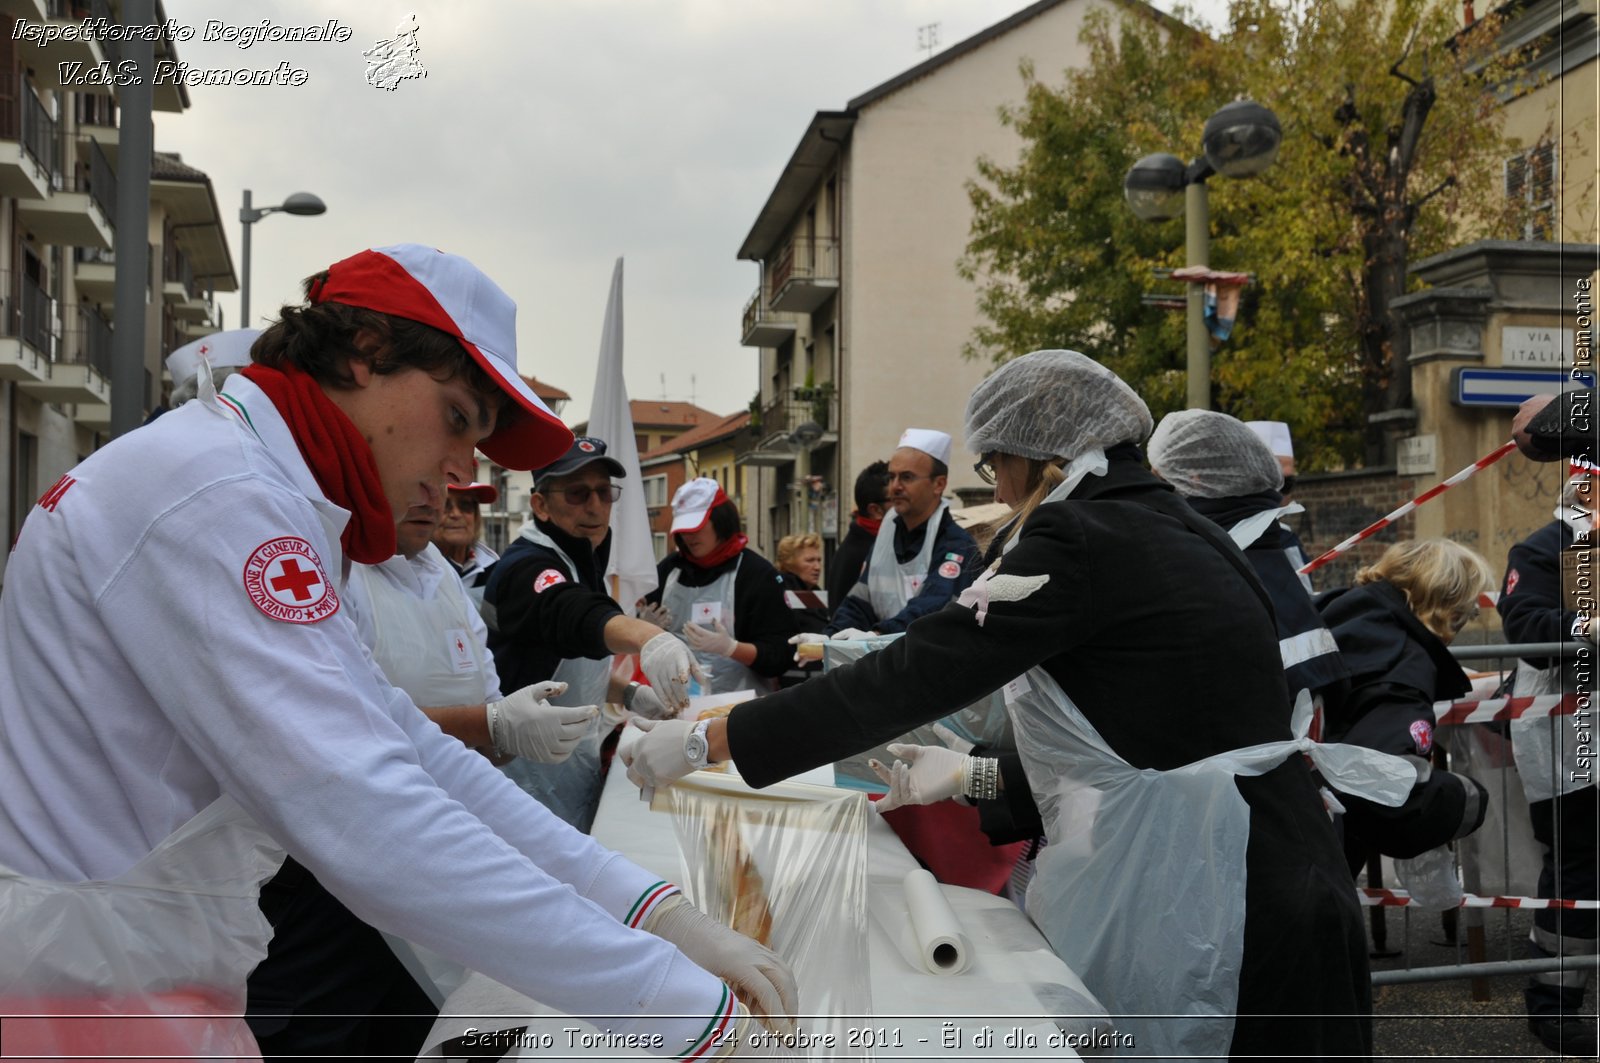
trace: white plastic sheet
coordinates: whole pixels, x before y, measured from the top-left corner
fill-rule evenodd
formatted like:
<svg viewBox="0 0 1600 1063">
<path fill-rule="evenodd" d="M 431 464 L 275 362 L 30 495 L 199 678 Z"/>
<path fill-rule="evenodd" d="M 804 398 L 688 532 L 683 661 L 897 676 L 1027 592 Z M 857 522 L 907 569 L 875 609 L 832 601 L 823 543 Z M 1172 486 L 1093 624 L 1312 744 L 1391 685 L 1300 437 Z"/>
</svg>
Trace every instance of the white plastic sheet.
<svg viewBox="0 0 1600 1063">
<path fill-rule="evenodd" d="M 258 907 L 259 886 L 280 866 L 284 852 L 232 799 L 225 796 L 203 810 L 128 871 L 113 880 L 67 883 L 36 879 L 0 867 L 0 1014 L 39 1018 L 7 1018 L 4 1024 L 4 1051 L 9 1055 L 84 1059 L 100 1055 L 191 1056 L 229 1060 L 258 1060 L 256 1044 L 241 1020 L 247 974 L 264 958 L 272 930 Z"/>
<path fill-rule="evenodd" d="M 886 792 L 887 787 L 869 766 L 869 760 L 876 759 L 885 764 L 893 764 L 896 759 L 886 748 L 893 743 L 940 746 L 948 744 L 933 729 L 941 724 L 963 740 L 990 749 L 1014 749 L 1015 744 L 1002 692 L 996 691 L 989 696 L 934 723 L 920 726 L 879 746 L 845 758 L 835 763 L 835 785 L 876 793 Z M 852 662 L 886 646 L 902 636 L 897 634 L 864 640 L 844 641 L 831 640 L 823 645 L 824 672 Z"/>
<path fill-rule="evenodd" d="M 737 779 L 700 772 L 656 795 L 656 801 L 668 801 L 685 866 L 679 885 L 694 903 L 711 916 L 764 942 L 792 966 L 800 991 L 799 1029 L 789 1059 L 870 1058 L 870 1050 L 852 1044 L 850 1035 L 872 1011 L 867 939 L 867 801 L 862 794 L 791 782 L 754 792 Z"/>
</svg>

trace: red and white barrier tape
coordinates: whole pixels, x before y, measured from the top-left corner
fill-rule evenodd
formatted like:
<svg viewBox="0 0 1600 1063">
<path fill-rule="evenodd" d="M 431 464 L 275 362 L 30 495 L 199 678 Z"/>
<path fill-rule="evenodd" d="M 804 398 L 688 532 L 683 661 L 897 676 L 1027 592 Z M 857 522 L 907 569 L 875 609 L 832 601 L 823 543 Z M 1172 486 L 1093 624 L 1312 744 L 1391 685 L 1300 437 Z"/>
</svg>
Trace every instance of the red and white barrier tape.
<svg viewBox="0 0 1600 1063">
<path fill-rule="evenodd" d="M 1577 702 L 1577 694 L 1553 695 L 1435 702 L 1434 707 L 1437 725 L 1450 725 L 1494 722 L 1522 718 L 1538 718 L 1574 714 Z"/>
<path fill-rule="evenodd" d="M 1561 908 L 1571 910 L 1600 910 L 1600 901 L 1494 896 L 1481 896 L 1466 893 L 1459 907 L 1468 908 L 1512 908 L 1535 909 Z M 1360 888 L 1358 892 L 1360 904 L 1365 907 L 1399 907 L 1412 905 L 1413 901 L 1408 892 L 1403 890 Z"/>
<path fill-rule="evenodd" d="M 1498 461 L 1516 448 L 1515 442 L 1509 441 L 1494 451 L 1453 475 L 1337 545 L 1301 568 L 1299 574 L 1309 574 L 1414 510 L 1419 506 Z"/>
</svg>

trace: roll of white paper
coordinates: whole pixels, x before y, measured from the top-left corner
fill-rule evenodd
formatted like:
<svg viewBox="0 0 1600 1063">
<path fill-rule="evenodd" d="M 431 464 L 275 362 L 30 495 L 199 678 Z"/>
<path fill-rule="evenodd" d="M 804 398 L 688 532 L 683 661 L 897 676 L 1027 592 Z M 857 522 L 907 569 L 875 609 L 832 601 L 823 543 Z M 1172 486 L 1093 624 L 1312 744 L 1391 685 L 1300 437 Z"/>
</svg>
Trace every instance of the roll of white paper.
<svg viewBox="0 0 1600 1063">
<path fill-rule="evenodd" d="M 970 944 L 959 920 L 942 893 L 940 886 L 929 872 L 920 868 L 907 873 L 902 882 L 912 930 L 921 963 L 929 973 L 937 975 L 953 975 L 961 973 L 967 966 L 971 952 Z"/>
</svg>

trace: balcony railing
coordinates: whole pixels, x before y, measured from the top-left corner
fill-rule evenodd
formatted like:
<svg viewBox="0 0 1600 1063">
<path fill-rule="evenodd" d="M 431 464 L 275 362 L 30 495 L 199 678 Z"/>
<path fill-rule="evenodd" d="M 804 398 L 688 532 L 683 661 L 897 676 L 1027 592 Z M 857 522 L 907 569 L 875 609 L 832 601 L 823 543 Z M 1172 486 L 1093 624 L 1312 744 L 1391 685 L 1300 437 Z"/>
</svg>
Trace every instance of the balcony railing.
<svg viewBox="0 0 1600 1063">
<path fill-rule="evenodd" d="M 793 336 L 796 330 L 796 323 L 793 315 L 772 310 L 770 303 L 770 293 L 759 287 L 744 306 L 740 335 L 742 345 L 761 347 L 776 347 Z"/>
<path fill-rule="evenodd" d="M 86 144 L 89 156 L 88 191 L 92 199 L 100 208 L 108 223 L 114 227 L 117 197 L 117 186 L 115 172 L 97 141 L 90 140 Z"/>
<path fill-rule="evenodd" d="M 761 408 L 758 423 L 752 423 L 752 435 L 757 441 L 768 440 L 778 436 L 792 436 L 802 425 L 811 424 L 821 431 L 818 436 L 837 433 L 837 393 L 830 387 L 793 388 Z"/>
<path fill-rule="evenodd" d="M 834 238 L 804 238 L 791 241 L 769 265 L 767 278 L 771 293 L 769 304 L 771 310 L 804 314 L 815 312 L 837 292 L 840 284 L 840 243 Z"/>
<path fill-rule="evenodd" d="M 0 335 L 19 339 L 52 362 L 58 354 L 54 321 L 54 301 L 35 281 L 25 275 L 10 271 L 0 271 L 0 290 L 5 292 L 3 304 L 0 308 Z"/>
<path fill-rule="evenodd" d="M 165 282 L 181 284 L 186 295 L 195 294 L 191 264 L 186 254 L 176 248 L 169 240 L 164 249 L 164 267 L 163 278 Z"/>
<path fill-rule="evenodd" d="M 86 305 L 75 309 L 62 346 L 64 354 L 60 360 L 67 363 L 88 365 L 109 379 L 111 372 L 113 339 L 111 325 L 98 313 Z"/>
</svg>

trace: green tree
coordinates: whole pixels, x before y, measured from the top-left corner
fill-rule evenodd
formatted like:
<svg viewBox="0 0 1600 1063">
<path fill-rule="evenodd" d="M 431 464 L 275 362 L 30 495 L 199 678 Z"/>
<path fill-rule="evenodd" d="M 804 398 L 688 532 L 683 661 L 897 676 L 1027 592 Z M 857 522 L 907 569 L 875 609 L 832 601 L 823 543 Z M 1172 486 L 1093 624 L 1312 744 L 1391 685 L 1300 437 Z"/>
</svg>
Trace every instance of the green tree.
<svg viewBox="0 0 1600 1063">
<path fill-rule="evenodd" d="M 1183 265 L 1183 220 L 1151 225 L 1134 217 L 1123 202 L 1121 179 L 1137 157 L 1159 151 L 1198 153 L 1204 120 L 1226 101 L 1245 95 L 1274 109 L 1285 132 L 1275 165 L 1254 180 L 1211 179 L 1212 267 L 1253 272 L 1233 337 L 1213 353 L 1214 406 L 1238 416 L 1285 420 L 1294 429 L 1305 468 L 1329 468 L 1378 457 L 1381 439 L 1367 415 L 1409 405 L 1408 337 L 1390 303 L 1408 290 L 1409 262 L 1473 238 L 1514 232 L 1513 207 L 1500 192 L 1498 166 L 1513 149 L 1501 135 L 1498 105 L 1489 87 L 1510 77 L 1510 60 L 1494 55 L 1495 19 L 1458 31 L 1455 0 L 1355 0 L 1290 7 L 1272 0 L 1234 0 L 1226 30 L 1211 38 L 1148 9 L 1090 15 L 1083 36 L 1091 62 L 1050 87 L 1024 66 L 1025 98 L 1001 116 L 1022 138 L 1021 154 L 1011 166 L 983 158 L 969 190 L 975 216 L 961 273 L 977 284 L 983 323 L 966 346 L 967 356 L 1000 361 L 1039 347 L 1072 346 L 1111 367 L 1141 391 L 1158 415 L 1184 405 L 1184 317 L 1141 301 L 1159 287 L 1152 270 Z"/>
</svg>

